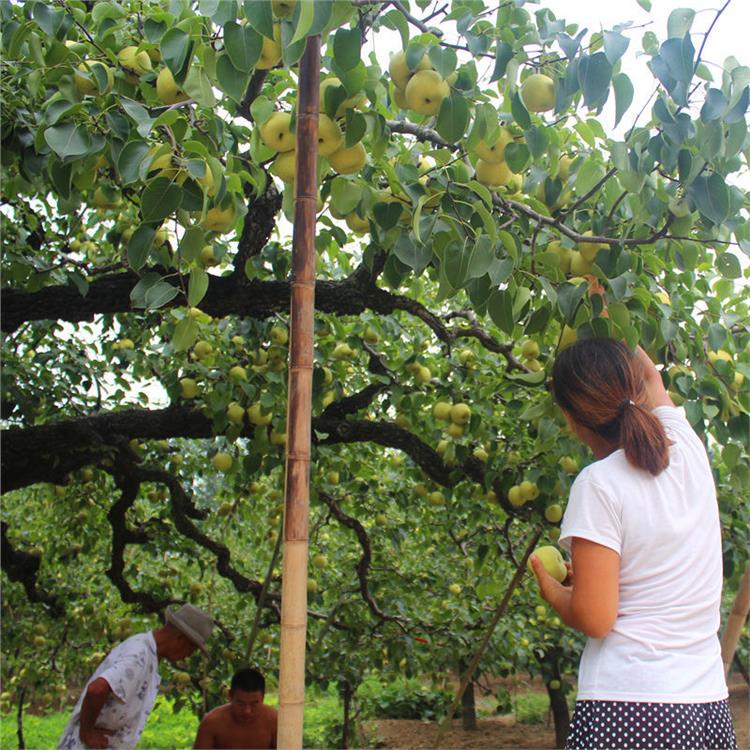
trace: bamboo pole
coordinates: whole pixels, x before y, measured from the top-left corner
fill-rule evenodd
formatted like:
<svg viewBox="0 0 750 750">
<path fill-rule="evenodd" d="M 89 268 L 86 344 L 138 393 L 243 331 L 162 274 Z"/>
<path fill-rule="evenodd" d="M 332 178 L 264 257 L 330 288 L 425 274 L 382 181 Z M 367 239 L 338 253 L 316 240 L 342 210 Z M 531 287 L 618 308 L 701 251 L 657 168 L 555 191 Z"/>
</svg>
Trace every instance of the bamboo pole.
<svg viewBox="0 0 750 750">
<path fill-rule="evenodd" d="M 308 37 L 300 68 L 296 133 L 297 147 L 291 293 L 290 358 L 288 389 L 286 468 L 279 688 L 278 749 L 283 750 L 301 750 L 303 735 L 307 606 L 308 511 L 311 438 L 311 415 L 315 273 L 315 234 L 317 187 L 317 158 L 320 58 L 320 35 Z"/>
<path fill-rule="evenodd" d="M 721 650 L 725 676 L 727 676 L 734 656 L 741 632 L 750 611 L 750 562 L 748 562 L 739 586 L 732 609 L 728 617 L 721 642 Z"/>
</svg>

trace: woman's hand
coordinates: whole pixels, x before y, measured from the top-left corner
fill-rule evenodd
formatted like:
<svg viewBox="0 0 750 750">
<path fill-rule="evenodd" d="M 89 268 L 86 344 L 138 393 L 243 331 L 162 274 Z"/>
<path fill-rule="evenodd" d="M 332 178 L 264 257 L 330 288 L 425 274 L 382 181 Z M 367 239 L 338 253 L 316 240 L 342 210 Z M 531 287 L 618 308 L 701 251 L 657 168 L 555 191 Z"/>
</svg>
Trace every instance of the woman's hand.
<svg viewBox="0 0 750 750">
<path fill-rule="evenodd" d="M 568 576 L 562 584 L 560 583 L 548 573 L 542 562 L 536 555 L 532 555 L 531 560 L 532 568 L 539 584 L 541 596 L 559 612 L 557 604 L 561 599 L 571 595 L 573 578 L 572 567 L 571 563 L 565 563 L 568 570 Z"/>
</svg>

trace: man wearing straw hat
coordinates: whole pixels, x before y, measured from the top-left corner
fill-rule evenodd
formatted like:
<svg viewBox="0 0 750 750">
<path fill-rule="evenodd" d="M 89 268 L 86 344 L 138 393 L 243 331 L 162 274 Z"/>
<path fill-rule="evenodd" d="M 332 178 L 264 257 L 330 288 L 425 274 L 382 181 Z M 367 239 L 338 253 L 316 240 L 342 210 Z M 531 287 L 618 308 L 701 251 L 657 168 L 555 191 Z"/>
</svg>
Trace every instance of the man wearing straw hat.
<svg viewBox="0 0 750 750">
<path fill-rule="evenodd" d="M 85 750 L 89 748 L 111 748 L 115 750 L 132 750 L 137 744 L 155 700 L 161 680 L 158 670 L 158 659 L 166 659 L 174 664 L 200 649 L 207 654 L 205 644 L 212 631 L 213 625 L 211 618 L 197 607 L 187 604 L 177 609 L 168 609 L 165 615 L 166 624 L 156 630 L 134 635 L 113 649 L 102 662 L 88 682 L 75 708 L 58 745 L 58 750 Z"/>
</svg>

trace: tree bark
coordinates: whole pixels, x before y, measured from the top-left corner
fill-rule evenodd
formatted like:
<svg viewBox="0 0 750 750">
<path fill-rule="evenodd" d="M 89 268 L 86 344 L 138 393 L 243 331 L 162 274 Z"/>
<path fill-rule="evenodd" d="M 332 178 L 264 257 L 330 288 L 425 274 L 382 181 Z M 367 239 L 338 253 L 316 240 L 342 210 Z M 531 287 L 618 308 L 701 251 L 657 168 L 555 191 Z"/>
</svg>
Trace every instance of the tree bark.
<svg viewBox="0 0 750 750">
<path fill-rule="evenodd" d="M 467 685 L 461 698 L 461 708 L 462 728 L 466 731 L 477 731 L 477 721 L 475 701 L 475 683 L 472 679 Z M 461 660 L 459 664 L 459 673 L 463 674 L 467 665 Z"/>
<path fill-rule="evenodd" d="M 18 746 L 18 750 L 25 750 L 26 746 L 25 742 L 23 724 L 23 706 L 25 695 L 25 688 L 21 688 L 18 697 L 18 705 L 16 718 Z"/>
<path fill-rule="evenodd" d="M 548 682 L 547 688 L 554 725 L 555 733 L 556 748 L 564 748 L 568 735 L 570 727 L 570 715 L 564 691 L 561 688 L 551 689 Z"/>
<path fill-rule="evenodd" d="M 342 687 L 343 712 L 341 748 L 347 750 L 350 746 L 351 716 L 351 707 L 353 692 L 352 687 L 348 680 L 344 680 Z"/>
</svg>

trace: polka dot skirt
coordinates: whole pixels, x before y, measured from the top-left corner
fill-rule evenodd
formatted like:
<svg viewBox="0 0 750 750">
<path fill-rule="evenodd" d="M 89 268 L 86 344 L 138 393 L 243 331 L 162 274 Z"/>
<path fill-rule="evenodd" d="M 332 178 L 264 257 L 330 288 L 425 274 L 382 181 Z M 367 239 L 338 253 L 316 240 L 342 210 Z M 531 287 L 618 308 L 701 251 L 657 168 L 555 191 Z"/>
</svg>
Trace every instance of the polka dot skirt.
<svg viewBox="0 0 750 750">
<path fill-rule="evenodd" d="M 583 700 L 576 703 L 566 747 L 567 750 L 735 750 L 737 746 L 728 701 L 688 704 Z"/>
</svg>

